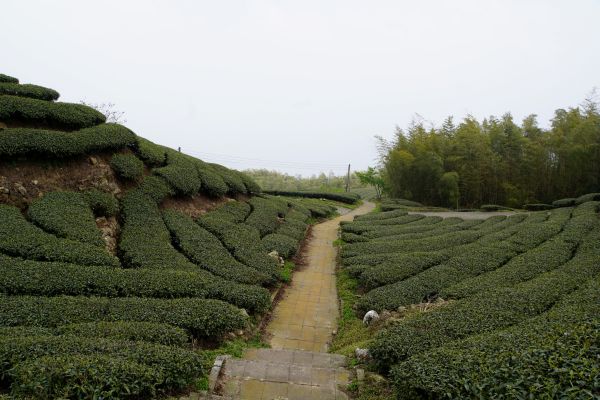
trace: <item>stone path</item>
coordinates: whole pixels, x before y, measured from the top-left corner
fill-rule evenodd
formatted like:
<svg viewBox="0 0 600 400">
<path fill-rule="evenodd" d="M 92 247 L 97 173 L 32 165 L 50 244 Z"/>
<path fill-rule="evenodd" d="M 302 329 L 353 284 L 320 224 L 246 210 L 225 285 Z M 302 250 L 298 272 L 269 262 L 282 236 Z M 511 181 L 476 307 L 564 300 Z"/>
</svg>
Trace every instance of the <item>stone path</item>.
<svg viewBox="0 0 600 400">
<path fill-rule="evenodd" d="M 343 356 L 327 353 L 337 321 L 338 307 L 335 273 L 337 250 L 332 244 L 338 237 L 338 229 L 340 221 L 351 221 L 354 216 L 367 213 L 374 208 L 374 203 L 366 202 L 358 208 L 346 214 L 313 227 L 311 239 L 307 246 L 305 266 L 294 272 L 292 282 L 276 307 L 266 331 L 270 338 L 271 349 L 253 349 L 246 352 L 243 359 L 226 359 L 223 369 L 221 384 L 222 396 L 231 399 L 246 399 L 264 400 L 280 399 L 327 400 L 348 399 L 339 388 L 349 384 L 349 373 L 344 367 L 346 361 Z"/>
</svg>

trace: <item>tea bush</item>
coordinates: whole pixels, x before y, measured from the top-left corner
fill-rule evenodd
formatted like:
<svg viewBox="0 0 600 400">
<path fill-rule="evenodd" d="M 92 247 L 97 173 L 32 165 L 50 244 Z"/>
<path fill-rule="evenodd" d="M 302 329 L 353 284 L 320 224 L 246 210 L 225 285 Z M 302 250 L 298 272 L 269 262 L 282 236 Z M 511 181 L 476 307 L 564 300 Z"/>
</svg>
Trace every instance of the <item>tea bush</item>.
<svg viewBox="0 0 600 400">
<path fill-rule="evenodd" d="M 128 180 L 137 180 L 143 175 L 144 171 L 144 163 L 132 154 L 114 154 L 111 159 L 110 164 L 112 168 L 116 173 L 118 177 Z"/>
<path fill-rule="evenodd" d="M 0 82 L 0 95 L 8 95 L 32 98 L 42 100 L 52 101 L 57 100 L 60 96 L 58 92 L 52 89 L 47 88 L 40 86 L 29 84 L 21 84 L 4 82 Z"/>
<path fill-rule="evenodd" d="M 274 250 L 277 251 L 280 256 L 284 258 L 289 258 L 296 254 L 299 244 L 298 240 L 282 234 L 269 234 L 262 238 L 262 244 L 264 249 L 268 252 L 270 252 Z"/>
<path fill-rule="evenodd" d="M 97 189 L 93 188 L 86 191 L 82 193 L 84 199 L 91 209 L 95 216 L 101 216 L 108 217 L 115 216 L 119 211 L 119 202 L 111 193 L 103 192 Z"/>
<path fill-rule="evenodd" d="M 326 199 L 348 204 L 354 204 L 360 199 L 359 195 L 352 193 L 342 193 L 320 192 L 313 192 L 291 191 L 271 190 L 267 190 L 269 191 L 264 191 L 265 193 L 277 196 L 294 197 L 308 198 L 319 199 Z"/>
<path fill-rule="evenodd" d="M 18 84 L 19 82 L 19 80 L 18 79 L 4 74 L 0 74 L 0 82 L 7 83 L 13 83 Z"/>
<path fill-rule="evenodd" d="M 288 209 L 288 206 L 286 202 L 273 198 L 252 197 L 248 202 L 252 209 L 245 221 L 245 223 L 257 229 L 261 237 L 275 232 L 279 226 Z"/>
</svg>

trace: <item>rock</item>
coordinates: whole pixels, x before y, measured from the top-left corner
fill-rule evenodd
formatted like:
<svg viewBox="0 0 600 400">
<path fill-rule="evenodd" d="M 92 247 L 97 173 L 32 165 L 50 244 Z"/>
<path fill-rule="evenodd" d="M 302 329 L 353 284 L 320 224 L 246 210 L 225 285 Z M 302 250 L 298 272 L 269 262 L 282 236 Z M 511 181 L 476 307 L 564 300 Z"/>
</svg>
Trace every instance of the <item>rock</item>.
<svg viewBox="0 0 600 400">
<path fill-rule="evenodd" d="M 268 252 L 268 256 L 273 258 L 277 260 L 279 259 L 279 255 L 277 251 L 274 250 L 269 253 Z"/>
<path fill-rule="evenodd" d="M 380 318 L 385 321 L 391 317 L 392 317 L 392 313 L 386 310 L 385 310 L 381 312 Z"/>
<path fill-rule="evenodd" d="M 30 182 L 34 185 L 38 185 L 39 181 L 38 183 L 38 180 L 33 180 Z"/>
<path fill-rule="evenodd" d="M 242 336 L 244 335 L 244 331 L 242 330 L 238 330 L 236 333 L 237 336 Z"/>
<path fill-rule="evenodd" d="M 332 336 L 336 336 L 337 334 L 337 330 L 333 330 L 332 332 Z"/>
<path fill-rule="evenodd" d="M 369 350 L 367 349 L 356 348 L 355 350 L 355 354 L 356 358 L 360 361 L 364 361 L 370 358 Z"/>
<path fill-rule="evenodd" d="M 240 309 L 241 314 L 246 317 L 250 317 L 249 316 L 248 312 L 244 309 Z"/>
<path fill-rule="evenodd" d="M 380 317 L 378 313 L 374 310 L 371 310 L 367 312 L 363 318 L 363 324 L 366 325 L 370 325 L 371 323 L 376 321 L 380 319 Z"/>
<path fill-rule="evenodd" d="M 89 158 L 89 160 L 90 164 L 95 165 L 99 164 L 98 163 L 98 162 L 97 158 L 92 156 L 92 157 Z"/>
<path fill-rule="evenodd" d="M 15 182 L 14 185 L 15 189 L 23 196 L 25 196 L 27 195 L 27 191 L 25 187 L 20 183 L 19 182 Z"/>
<path fill-rule="evenodd" d="M 0 194 L 8 194 L 6 195 L 10 194 L 10 189 L 6 187 L 0 187 Z"/>
<path fill-rule="evenodd" d="M 365 371 L 363 369 L 359 368 L 358 368 L 355 370 L 356 374 L 356 379 L 359 381 L 363 381 L 365 378 Z"/>
</svg>

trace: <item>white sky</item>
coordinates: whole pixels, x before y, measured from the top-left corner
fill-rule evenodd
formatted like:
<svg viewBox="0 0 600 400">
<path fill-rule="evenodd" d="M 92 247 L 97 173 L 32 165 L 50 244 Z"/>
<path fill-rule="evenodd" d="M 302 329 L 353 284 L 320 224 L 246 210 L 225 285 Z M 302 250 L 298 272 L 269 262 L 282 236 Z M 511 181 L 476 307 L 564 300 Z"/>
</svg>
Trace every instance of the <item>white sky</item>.
<svg viewBox="0 0 600 400">
<path fill-rule="evenodd" d="M 2 2 L 0 72 L 18 77 L 22 82 L 45 85 L 61 92 L 63 101 L 113 102 L 126 113 L 127 126 L 148 139 L 238 169 L 262 167 L 307 175 L 322 171 L 343 174 L 348 162 L 356 169 L 365 169 L 375 158 L 374 134 L 391 137 L 395 126 L 405 127 L 416 113 L 439 125 L 448 114 L 459 119 L 469 113 L 479 117 L 511 111 L 518 121 L 531 112 L 539 115 L 541 125 L 547 125 L 555 109 L 578 105 L 594 86 L 600 86 L 600 0 L 433 1 L 311 1 L 59 1 L 6 0 Z"/>
</svg>

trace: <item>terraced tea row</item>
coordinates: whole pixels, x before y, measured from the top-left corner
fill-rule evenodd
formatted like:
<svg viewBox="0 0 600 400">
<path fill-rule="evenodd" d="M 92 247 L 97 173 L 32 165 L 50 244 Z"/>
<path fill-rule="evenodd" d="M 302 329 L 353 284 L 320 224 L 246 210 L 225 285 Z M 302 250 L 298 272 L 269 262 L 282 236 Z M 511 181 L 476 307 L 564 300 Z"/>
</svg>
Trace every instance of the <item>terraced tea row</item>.
<svg viewBox="0 0 600 400">
<path fill-rule="evenodd" d="M 342 246 L 342 265 L 368 291 L 357 303 L 359 310 L 402 310 L 409 305 L 429 301 L 439 297 L 450 301 L 420 313 L 414 313 L 389 324 L 377 334 L 369 348 L 376 363 L 384 371 L 392 370 L 391 375 L 401 398 L 460 397 L 492 397 L 501 395 L 516 398 L 566 395 L 584 398 L 594 386 L 598 352 L 584 344 L 598 325 L 597 315 L 600 266 L 598 244 L 600 240 L 599 202 L 586 202 L 576 207 L 507 217 L 496 217 L 468 225 L 458 221 L 446 222 L 430 218 L 412 219 L 402 215 L 400 210 L 359 218 L 341 229 L 361 238 Z M 581 299 L 588 290 L 592 299 Z M 567 376 L 577 376 L 576 382 Z M 546 357 L 554 359 L 549 365 Z M 452 230 L 462 225 L 464 229 Z"/>
</svg>

